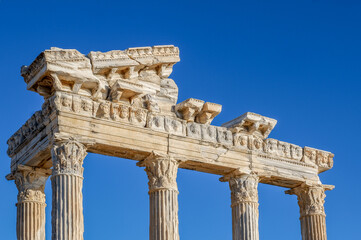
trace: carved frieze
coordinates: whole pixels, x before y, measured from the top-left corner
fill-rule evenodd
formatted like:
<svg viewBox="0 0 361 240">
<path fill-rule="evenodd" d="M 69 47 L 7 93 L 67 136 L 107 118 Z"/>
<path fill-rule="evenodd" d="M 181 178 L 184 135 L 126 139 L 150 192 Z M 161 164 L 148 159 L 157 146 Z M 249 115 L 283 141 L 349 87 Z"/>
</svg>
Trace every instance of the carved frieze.
<svg viewBox="0 0 361 240">
<path fill-rule="evenodd" d="M 147 127 L 154 130 L 159 131 L 165 131 L 165 117 L 160 115 L 149 114 L 147 122 Z"/>
<path fill-rule="evenodd" d="M 304 154 L 302 160 L 303 162 L 317 165 L 319 168 L 320 172 L 322 172 L 329 169 L 333 167 L 333 160 L 334 154 L 333 154 L 329 152 L 316 149 L 308 147 L 304 147 Z"/>
<path fill-rule="evenodd" d="M 222 144 L 227 145 L 233 145 L 233 139 L 232 132 L 225 128 L 221 127 L 217 127 L 217 141 Z"/>
<path fill-rule="evenodd" d="M 167 133 L 181 136 L 185 136 L 186 135 L 185 124 L 180 120 L 179 119 L 167 116 L 158 115 L 153 113 L 149 113 L 147 119 L 147 128 L 157 131 L 167 132 Z"/>
<path fill-rule="evenodd" d="M 180 136 L 186 136 L 203 141 L 221 144 L 228 147 L 233 146 L 236 148 L 259 153 L 261 156 L 270 157 L 274 159 L 283 159 L 306 164 L 310 166 L 314 165 L 321 172 L 331 168 L 333 164 L 333 154 L 331 153 L 307 147 L 303 149 L 296 145 L 269 138 L 264 140 L 259 135 L 249 134 L 249 132 L 239 131 L 233 133 L 226 128 L 213 126 L 208 124 L 202 124 L 195 122 L 187 122 L 173 116 L 163 115 L 159 112 L 150 111 L 147 104 L 152 105 L 151 101 L 145 102 L 146 98 L 142 98 L 144 104 L 137 104 L 143 107 L 135 107 L 135 104 L 120 102 L 116 103 L 105 100 L 94 100 L 88 97 L 81 96 L 64 92 L 56 92 L 54 95 L 46 100 L 43 105 L 42 110 L 35 113 L 8 141 L 8 154 L 11 156 L 15 154 L 17 148 L 26 141 L 33 138 L 35 134 L 43 129 L 50 121 L 49 116 L 53 110 L 76 113 L 80 115 L 118 122 L 130 123 L 142 127 L 146 127 L 156 131 L 166 132 Z"/>
<path fill-rule="evenodd" d="M 95 103 L 95 108 L 96 112 L 95 117 L 105 119 L 110 119 L 111 103 L 107 101 L 100 101 Z"/>
<path fill-rule="evenodd" d="M 186 131 L 185 122 L 181 120 L 174 118 L 169 117 L 165 117 L 165 129 L 168 133 L 181 136 L 185 136 L 186 135 Z"/>
<path fill-rule="evenodd" d="M 201 125 L 197 123 L 193 122 L 188 122 L 187 125 L 186 130 L 187 128 L 187 136 L 190 137 L 198 139 L 202 139 L 201 129 Z"/>
<path fill-rule="evenodd" d="M 66 93 L 56 92 L 58 93 L 55 93 L 54 97 L 49 99 L 50 102 L 54 104 L 56 110 L 61 111 L 78 113 L 79 114 L 89 116 L 93 116 L 94 108 L 94 104 L 92 99 L 85 97 L 80 96 L 78 95 L 74 95 Z"/>
<path fill-rule="evenodd" d="M 251 150 L 259 152 L 263 154 L 266 154 L 275 158 L 283 158 L 290 159 L 295 161 L 300 162 L 303 156 L 303 149 L 299 146 L 285 142 L 270 138 L 263 140 L 262 138 L 255 136 L 243 133 L 233 133 L 234 142 L 234 146 L 241 149 L 247 150 Z"/>
<path fill-rule="evenodd" d="M 66 174 L 76 175 L 82 177 L 83 175 L 83 160 L 87 154 L 86 147 L 81 143 L 73 139 L 67 139 L 69 140 L 59 142 L 55 142 L 51 150 L 52 159 L 53 163 L 53 175 Z"/>
<path fill-rule="evenodd" d="M 211 142 L 216 143 L 217 141 L 217 127 L 205 124 L 202 124 L 201 127 L 201 132 L 202 140 Z"/>
<path fill-rule="evenodd" d="M 130 106 L 126 104 L 120 103 L 111 103 L 110 114 L 111 119 L 115 121 L 122 121 L 129 122 L 130 108 Z"/>
<path fill-rule="evenodd" d="M 29 120 L 17 131 L 11 136 L 7 142 L 8 146 L 7 154 L 10 156 L 14 155 L 16 150 L 21 144 L 30 139 L 37 133 L 42 130 L 45 126 L 44 120 L 45 116 L 47 116 L 48 109 L 44 110 L 35 112 Z"/>
<path fill-rule="evenodd" d="M 147 110 L 146 110 L 142 108 L 137 108 L 133 107 L 131 108 L 130 109 L 130 121 L 132 124 L 140 126 L 145 127 L 147 119 Z"/>
</svg>

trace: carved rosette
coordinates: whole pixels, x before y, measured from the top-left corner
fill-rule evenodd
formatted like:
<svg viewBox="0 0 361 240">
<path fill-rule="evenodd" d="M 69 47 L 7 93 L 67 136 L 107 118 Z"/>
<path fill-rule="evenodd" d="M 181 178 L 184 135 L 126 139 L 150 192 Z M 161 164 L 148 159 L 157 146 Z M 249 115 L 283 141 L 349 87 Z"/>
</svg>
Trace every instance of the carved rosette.
<svg viewBox="0 0 361 240">
<path fill-rule="evenodd" d="M 149 157 L 142 161 L 138 163 L 138 166 L 145 167 L 145 170 L 147 173 L 149 181 L 148 183 L 149 187 L 149 192 L 151 192 L 162 189 L 165 189 L 178 191 L 176 179 L 177 175 L 178 168 L 179 162 L 166 155 L 161 155 L 152 153 Z"/>
<path fill-rule="evenodd" d="M 83 166 L 82 168 L 84 158 L 87 154 L 86 148 L 84 145 L 73 139 L 70 139 L 64 142 L 55 143 L 52 149 L 53 171 L 53 176 L 55 175 L 66 174 L 77 175 L 81 177 L 83 176 Z"/>
<path fill-rule="evenodd" d="M 254 174 L 243 174 L 245 175 L 235 176 L 231 176 L 229 179 L 229 183 L 231 192 L 231 196 L 232 206 L 241 203 L 258 203 L 258 184 L 259 180 L 258 177 Z"/>
<path fill-rule="evenodd" d="M 321 215 L 325 216 L 324 204 L 326 195 L 325 194 L 325 190 L 328 190 L 322 185 L 316 185 L 312 186 L 301 186 L 293 189 L 287 192 L 288 194 L 292 194 L 297 195 L 298 199 L 298 203 L 300 208 L 300 216 L 301 218 L 305 216 L 314 215 Z"/>
<path fill-rule="evenodd" d="M 18 189 L 18 204 L 26 202 L 36 202 L 45 204 L 45 197 L 44 190 L 47 178 L 48 178 L 49 174 L 29 168 L 25 170 L 18 170 L 14 175 L 15 182 Z"/>
</svg>

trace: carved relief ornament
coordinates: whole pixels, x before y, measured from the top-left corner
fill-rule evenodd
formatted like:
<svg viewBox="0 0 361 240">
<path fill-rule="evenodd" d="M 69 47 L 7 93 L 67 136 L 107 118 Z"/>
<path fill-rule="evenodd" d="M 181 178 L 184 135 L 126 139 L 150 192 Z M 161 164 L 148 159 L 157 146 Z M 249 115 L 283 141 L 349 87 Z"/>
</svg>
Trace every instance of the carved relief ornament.
<svg viewBox="0 0 361 240">
<path fill-rule="evenodd" d="M 7 180 L 15 180 L 15 183 L 18 189 L 18 203 L 29 202 L 37 202 L 45 204 L 45 196 L 44 191 L 46 182 L 51 173 L 51 169 L 44 169 L 29 167 L 30 166 L 19 165 L 17 169 L 14 173 L 7 176 Z"/>
<path fill-rule="evenodd" d="M 81 177 L 83 176 L 83 166 L 82 168 L 84 158 L 87 154 L 86 148 L 84 145 L 73 139 L 68 140 L 63 142 L 59 142 L 55 143 L 51 151 L 53 164 L 53 176 L 55 175 L 66 174 L 77 175 Z"/>
<path fill-rule="evenodd" d="M 142 161 L 136 164 L 141 167 L 145 167 L 145 170 L 147 173 L 149 181 L 148 183 L 149 187 L 149 192 L 163 189 L 172 190 L 178 191 L 177 184 L 176 180 L 179 162 L 167 155 L 159 154 L 154 152 L 148 157 Z"/>
<path fill-rule="evenodd" d="M 254 173 L 247 174 L 243 173 L 241 173 L 237 170 L 235 170 L 235 171 L 221 178 L 220 180 L 224 182 L 228 180 L 231 192 L 231 196 L 232 206 L 242 203 L 258 203 L 258 186 L 259 180 L 258 176 Z"/>
<path fill-rule="evenodd" d="M 322 184 L 307 186 L 309 185 L 303 184 L 301 186 L 294 188 L 290 190 L 286 191 L 286 194 L 295 195 L 297 195 L 299 207 L 300 207 L 300 216 L 301 218 L 305 216 L 312 215 L 325 215 L 324 207 L 325 197 L 326 197 L 325 192 L 327 190 L 331 190 L 335 187 L 331 185 L 320 185 Z"/>
</svg>

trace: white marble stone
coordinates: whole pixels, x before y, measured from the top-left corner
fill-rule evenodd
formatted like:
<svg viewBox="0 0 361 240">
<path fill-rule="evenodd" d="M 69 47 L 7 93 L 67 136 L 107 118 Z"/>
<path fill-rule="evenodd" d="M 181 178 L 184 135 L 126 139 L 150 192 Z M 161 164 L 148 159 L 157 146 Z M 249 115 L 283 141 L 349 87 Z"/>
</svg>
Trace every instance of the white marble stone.
<svg viewBox="0 0 361 240">
<path fill-rule="evenodd" d="M 325 194 L 325 190 L 332 190 L 335 186 L 327 185 L 312 185 L 302 184 L 301 186 L 294 188 L 285 192 L 288 194 L 297 195 L 300 212 L 301 232 L 303 240 L 327 240 L 326 224 L 324 204 L 326 195 Z"/>
<path fill-rule="evenodd" d="M 138 163 L 138 166 L 145 167 L 148 176 L 149 182 L 150 212 L 150 227 L 149 240 L 179 240 L 178 203 L 178 190 L 176 181 L 179 162 L 166 155 L 162 155 L 155 153 L 153 153 L 146 159 Z"/>
<path fill-rule="evenodd" d="M 36 92 L 45 98 L 42 107 L 9 138 L 7 152 L 11 159 L 9 181 L 19 175 L 25 177 L 23 168 L 52 170 L 53 205 L 52 214 L 52 240 L 82 240 L 84 231 L 82 194 L 83 174 L 82 164 L 87 151 L 116 157 L 136 160 L 145 168 L 149 178 L 150 212 L 150 240 L 178 240 L 178 194 L 176 176 L 178 167 L 223 176 L 230 184 L 232 197 L 233 239 L 258 240 L 258 211 L 257 188 L 259 182 L 293 189 L 289 192 L 298 195 L 300 202 L 304 202 L 304 191 L 315 193 L 323 187 L 318 174 L 332 168 L 334 153 L 297 145 L 268 137 L 278 121 L 259 114 L 248 112 L 220 126 L 210 125 L 222 109 L 222 105 L 192 98 L 178 103 L 178 87 L 170 77 L 175 64 L 180 61 L 178 48 L 172 45 L 164 46 L 141 47 L 105 52 L 91 52 L 86 56 L 73 49 L 52 48 L 43 52 L 28 66 L 23 67 L 21 73 L 29 90 Z M 18 207 L 18 239 L 43 239 L 45 232 L 43 228 L 45 200 L 31 202 L 19 200 Z M 323 214 L 302 214 L 301 222 L 304 239 L 325 239 L 326 233 Z M 44 196 L 40 185 L 16 183 L 21 197 L 25 191 L 27 196 Z M 28 218 L 27 211 L 38 211 L 32 218 Z M 307 183 L 307 190 L 297 190 Z M 312 235 L 315 231 L 322 232 L 322 235 Z M 28 190 L 21 190 L 26 185 Z M 41 224 L 33 225 L 34 221 Z"/>
<path fill-rule="evenodd" d="M 22 165 L 19 165 L 16 172 L 12 175 L 7 176 L 7 180 L 15 180 L 18 190 L 17 214 L 17 240 L 45 240 L 45 195 L 44 190 L 46 181 L 50 175 L 50 170 L 48 169 L 34 168 Z"/>
<path fill-rule="evenodd" d="M 68 140 L 68 141 L 55 143 L 52 149 L 53 170 L 51 179 L 52 183 L 52 240 L 63 240 L 67 239 L 72 240 L 83 240 L 84 227 L 83 208 L 83 198 L 82 194 L 83 178 L 83 160 L 87 154 L 85 146 L 77 141 L 72 139 Z"/>
</svg>

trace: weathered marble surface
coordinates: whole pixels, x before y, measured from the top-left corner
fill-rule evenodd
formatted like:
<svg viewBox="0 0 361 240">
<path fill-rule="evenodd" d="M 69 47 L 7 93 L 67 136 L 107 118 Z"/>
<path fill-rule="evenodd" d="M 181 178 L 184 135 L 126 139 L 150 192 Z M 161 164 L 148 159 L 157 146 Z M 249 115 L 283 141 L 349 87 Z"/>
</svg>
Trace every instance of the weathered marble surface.
<svg viewBox="0 0 361 240">
<path fill-rule="evenodd" d="M 160 154 L 153 152 L 149 157 L 142 161 L 138 162 L 137 166 L 144 167 L 149 179 L 150 213 L 150 227 L 149 240 L 166 240 L 170 239 L 175 240 L 179 240 L 178 217 L 178 189 L 176 179 L 178 170 L 179 162 L 166 155 Z"/>
<path fill-rule="evenodd" d="M 333 167 L 333 153 L 309 147 L 303 147 L 268 137 L 278 121 L 274 119 L 250 112 L 219 126 L 211 125 L 212 121 L 222 110 L 222 105 L 191 98 L 178 103 L 178 87 L 170 77 L 174 64 L 180 61 L 179 49 L 172 45 L 134 48 L 104 52 L 91 52 L 85 55 L 73 49 L 52 48 L 43 52 L 28 66 L 22 67 L 21 73 L 29 90 L 36 92 L 45 98 L 40 111 L 36 112 L 8 141 L 8 154 L 11 159 L 9 180 L 24 173 L 24 167 L 40 169 L 44 172 L 52 171 L 53 205 L 52 218 L 53 240 L 67 239 L 82 240 L 84 231 L 82 194 L 83 174 L 82 162 L 87 152 L 109 155 L 139 161 L 139 166 L 144 166 L 149 177 L 150 213 L 150 239 L 179 240 L 178 225 L 178 193 L 176 181 L 177 168 L 182 168 L 222 175 L 222 179 L 229 182 L 232 196 L 233 239 L 258 239 L 258 214 L 257 183 L 263 183 L 292 188 L 289 193 L 296 194 L 301 202 L 305 199 L 300 187 L 307 185 L 306 192 L 313 192 L 313 189 L 326 189 L 320 180 L 318 174 Z M 301 222 L 304 239 L 325 239 L 324 214 L 301 214 Z M 18 239 L 43 239 L 43 224 L 30 229 L 18 229 Z M 18 226 L 37 221 L 43 222 L 44 216 L 40 213 L 34 218 L 18 214 Z M 309 228 L 316 227 L 323 235 L 308 236 Z M 19 201 L 18 209 L 34 208 Z M 241 196 L 255 196 L 246 200 L 239 200 Z M 44 211 L 45 205 L 39 204 L 39 212 Z M 33 238 L 22 237 L 24 233 L 33 235 Z M 24 191 L 19 188 L 19 195 Z"/>
<path fill-rule="evenodd" d="M 46 207 L 44 190 L 46 181 L 50 175 L 52 171 L 20 165 L 19 165 L 16 172 L 5 177 L 9 180 L 14 180 L 18 189 L 17 215 L 17 240 L 45 240 L 45 207 Z"/>
<path fill-rule="evenodd" d="M 233 240 L 259 240 L 259 231 L 258 222 L 259 216 L 258 205 L 258 187 L 259 179 L 256 173 L 242 173 L 235 169 L 235 171 L 222 177 L 220 180 L 224 182 L 229 182 L 231 193 L 232 220 Z"/>
<path fill-rule="evenodd" d="M 286 194 L 295 195 L 297 196 L 300 209 L 301 235 L 303 240 L 327 240 L 325 212 L 324 205 L 326 195 L 325 194 L 325 190 L 331 190 L 335 187 L 331 185 L 322 185 L 320 184 L 314 185 L 303 184 L 295 188 L 286 191 Z"/>
</svg>

